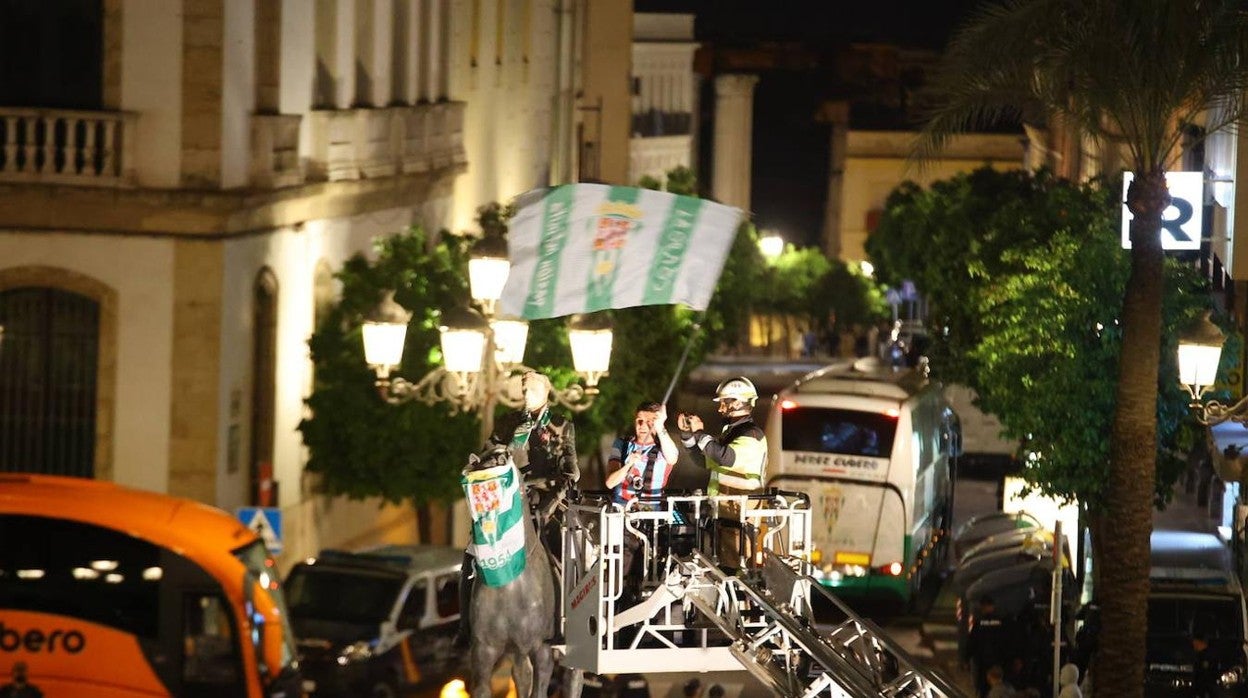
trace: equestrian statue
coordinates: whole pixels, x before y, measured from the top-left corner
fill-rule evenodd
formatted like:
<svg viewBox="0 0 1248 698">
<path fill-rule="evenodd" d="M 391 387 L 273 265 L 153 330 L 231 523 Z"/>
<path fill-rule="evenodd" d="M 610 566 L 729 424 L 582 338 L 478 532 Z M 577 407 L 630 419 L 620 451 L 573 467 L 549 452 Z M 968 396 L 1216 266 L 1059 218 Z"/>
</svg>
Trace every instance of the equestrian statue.
<svg viewBox="0 0 1248 698">
<path fill-rule="evenodd" d="M 537 532 L 524 481 L 506 445 L 492 445 L 480 455 L 470 455 L 463 480 L 469 510 L 473 518 L 472 543 L 478 568 L 468 610 L 471 619 L 469 657 L 470 697 L 491 698 L 491 677 L 504 657 L 512 660 L 512 676 L 518 695 L 533 698 L 546 698 L 555 660 L 548 640 L 553 636 L 556 598 L 555 582 L 547 552 Z"/>
</svg>

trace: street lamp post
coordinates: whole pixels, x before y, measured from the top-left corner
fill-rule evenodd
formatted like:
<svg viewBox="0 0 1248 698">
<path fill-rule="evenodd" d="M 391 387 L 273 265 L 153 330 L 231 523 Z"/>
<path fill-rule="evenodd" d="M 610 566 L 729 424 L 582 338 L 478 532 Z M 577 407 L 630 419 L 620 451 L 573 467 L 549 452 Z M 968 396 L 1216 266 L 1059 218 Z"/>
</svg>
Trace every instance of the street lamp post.
<svg viewBox="0 0 1248 698">
<path fill-rule="evenodd" d="M 411 313 L 398 304 L 389 292 L 370 319 L 363 324 L 363 337 L 366 361 L 376 374 L 375 384 L 382 399 L 393 405 L 418 400 L 426 404 L 447 403 L 454 412 L 477 412 L 480 418 L 482 443 L 492 434 L 495 409 L 500 404 L 513 408 L 523 405 L 522 376 L 532 370 L 523 364 L 528 327 L 525 321 L 495 314 L 509 268 L 505 253 L 499 256 L 496 244 L 482 240 L 469 263 L 469 278 L 472 297 L 481 310 L 461 306 L 443 313 L 439 329 L 444 364 L 413 383 L 391 372 L 400 364 Z M 612 342 L 611 330 L 603 321 L 589 316 L 576 316 L 568 327 L 575 370 L 585 381 L 552 391 L 551 400 L 574 413 L 587 409 L 598 396 L 597 383 L 608 371 Z"/>
<path fill-rule="evenodd" d="M 1210 427 L 1228 421 L 1234 421 L 1243 424 L 1248 423 L 1248 395 L 1231 406 L 1216 400 L 1202 401 L 1201 397 L 1206 389 L 1215 382 L 1225 336 L 1218 327 L 1210 321 L 1209 313 L 1206 313 L 1180 336 L 1178 344 L 1178 358 L 1180 381 L 1187 389 L 1191 397 L 1190 405 L 1199 423 Z"/>
<path fill-rule="evenodd" d="M 1246 486 L 1244 460 L 1237 449 L 1230 446 L 1224 454 L 1214 440 L 1214 426 L 1230 422 L 1248 426 L 1248 395 L 1229 406 L 1217 400 L 1202 400 L 1203 392 L 1215 382 L 1225 336 L 1219 328 L 1211 322 L 1207 311 L 1180 336 L 1178 346 L 1180 381 L 1187 389 L 1191 397 L 1190 407 L 1198 422 L 1206 427 L 1207 439 L 1217 472 L 1224 481 L 1236 480 L 1239 488 L 1232 526 L 1235 561 L 1240 577 L 1244 577 L 1245 552 L 1244 547 L 1244 498 Z"/>
</svg>

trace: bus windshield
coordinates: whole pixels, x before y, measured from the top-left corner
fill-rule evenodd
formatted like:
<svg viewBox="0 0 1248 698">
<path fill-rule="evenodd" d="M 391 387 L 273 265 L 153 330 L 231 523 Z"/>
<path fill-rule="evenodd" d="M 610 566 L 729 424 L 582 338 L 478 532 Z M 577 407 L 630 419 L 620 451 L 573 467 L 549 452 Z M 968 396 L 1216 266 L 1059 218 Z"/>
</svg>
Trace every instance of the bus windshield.
<svg viewBox="0 0 1248 698">
<path fill-rule="evenodd" d="M 897 425 L 897 418 L 884 413 L 841 409 L 798 406 L 784 411 L 782 415 L 782 449 L 786 451 L 798 451 L 863 456 L 888 457 L 891 453 Z"/>
<path fill-rule="evenodd" d="M 296 618 L 359 624 L 378 623 L 388 618 L 405 578 L 402 574 L 383 570 L 335 569 L 328 566 L 300 564 L 291 571 L 286 584 L 292 612 Z"/>
</svg>

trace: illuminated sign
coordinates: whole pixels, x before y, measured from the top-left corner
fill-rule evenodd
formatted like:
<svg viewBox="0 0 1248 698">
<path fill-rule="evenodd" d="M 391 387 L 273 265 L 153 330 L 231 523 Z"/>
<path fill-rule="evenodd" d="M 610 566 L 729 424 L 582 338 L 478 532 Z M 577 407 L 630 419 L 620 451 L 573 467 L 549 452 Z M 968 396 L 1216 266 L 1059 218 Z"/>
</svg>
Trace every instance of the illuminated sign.
<svg viewBox="0 0 1248 698">
<path fill-rule="evenodd" d="M 1199 250 L 1203 229 L 1203 190 L 1204 172 L 1167 172 L 1165 176 L 1172 204 L 1163 211 L 1161 227 L 1161 241 L 1163 250 Z M 1129 227 L 1133 216 L 1125 204 L 1128 189 L 1133 179 L 1133 172 L 1124 172 L 1122 196 L 1123 202 L 1121 232 L 1122 245 L 1125 250 L 1131 248 Z"/>
</svg>

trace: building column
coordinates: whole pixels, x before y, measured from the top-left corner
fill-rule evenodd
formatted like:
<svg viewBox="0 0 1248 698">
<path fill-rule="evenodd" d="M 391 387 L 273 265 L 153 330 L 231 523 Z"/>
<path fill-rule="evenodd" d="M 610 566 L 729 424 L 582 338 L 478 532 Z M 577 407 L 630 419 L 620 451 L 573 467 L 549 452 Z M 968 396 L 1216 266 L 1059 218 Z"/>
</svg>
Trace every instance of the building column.
<svg viewBox="0 0 1248 698">
<path fill-rule="evenodd" d="M 819 121 L 830 125 L 830 153 L 826 200 L 822 234 L 822 247 L 825 255 L 830 259 L 839 259 L 843 248 L 841 228 L 841 218 L 844 172 L 848 143 L 849 117 L 849 104 L 845 102 L 825 102 L 818 116 Z"/>
<path fill-rule="evenodd" d="M 758 80 L 758 75 L 730 74 L 715 77 L 716 105 L 714 121 L 713 196 L 719 202 L 746 210 L 750 210 L 752 158 L 752 106 L 754 87 Z"/>
</svg>

